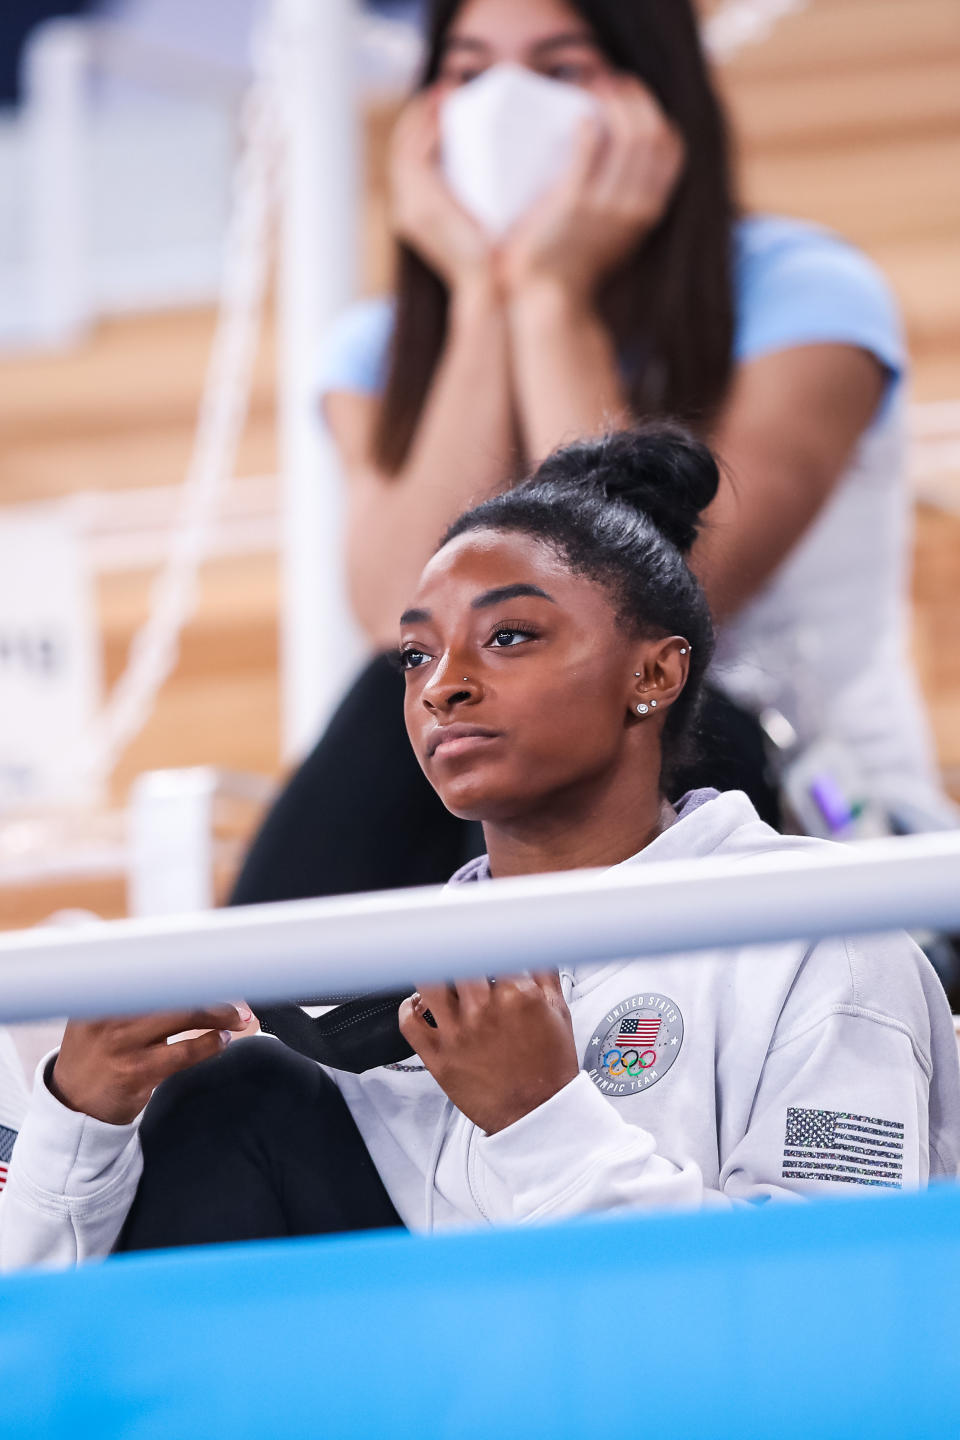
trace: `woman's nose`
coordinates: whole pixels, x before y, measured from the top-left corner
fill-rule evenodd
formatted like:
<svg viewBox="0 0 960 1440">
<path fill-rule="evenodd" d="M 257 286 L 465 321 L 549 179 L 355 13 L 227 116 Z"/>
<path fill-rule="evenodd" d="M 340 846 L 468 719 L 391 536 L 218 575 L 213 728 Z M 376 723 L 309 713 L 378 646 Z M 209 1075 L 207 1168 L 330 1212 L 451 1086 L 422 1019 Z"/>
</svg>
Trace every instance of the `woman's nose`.
<svg viewBox="0 0 960 1440">
<path fill-rule="evenodd" d="M 443 710 L 462 703 L 469 703 L 476 696 L 476 685 L 470 678 L 462 661 L 458 661 L 453 657 L 443 657 L 437 665 L 422 692 L 423 703 L 430 709 Z"/>
</svg>

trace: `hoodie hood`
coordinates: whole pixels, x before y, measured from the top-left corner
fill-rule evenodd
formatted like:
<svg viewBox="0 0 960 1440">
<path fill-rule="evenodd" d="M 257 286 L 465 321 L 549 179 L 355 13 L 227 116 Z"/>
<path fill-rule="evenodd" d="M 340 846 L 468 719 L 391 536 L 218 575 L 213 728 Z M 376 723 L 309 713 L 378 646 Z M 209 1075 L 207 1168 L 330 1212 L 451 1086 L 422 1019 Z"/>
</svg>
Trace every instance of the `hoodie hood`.
<svg viewBox="0 0 960 1440">
<path fill-rule="evenodd" d="M 701 857 L 717 853 L 752 855 L 794 849 L 818 848 L 831 843 L 808 837 L 783 836 L 761 820 L 746 794 L 740 791 L 719 792 L 711 787 L 688 791 L 676 805 L 677 818 L 672 825 L 636 854 L 619 863 L 628 865 L 681 858 Z M 489 856 L 483 855 L 468 862 L 456 872 L 448 883 L 456 885 L 491 879 Z"/>
</svg>

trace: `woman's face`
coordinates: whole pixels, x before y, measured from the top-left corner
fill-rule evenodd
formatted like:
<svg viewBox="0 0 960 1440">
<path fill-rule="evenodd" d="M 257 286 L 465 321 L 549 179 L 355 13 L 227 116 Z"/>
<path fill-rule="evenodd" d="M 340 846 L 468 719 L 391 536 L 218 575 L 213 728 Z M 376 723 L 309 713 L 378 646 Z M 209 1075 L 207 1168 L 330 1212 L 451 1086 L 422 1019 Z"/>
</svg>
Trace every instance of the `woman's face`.
<svg viewBox="0 0 960 1440">
<path fill-rule="evenodd" d="M 401 619 L 400 653 L 406 679 L 405 716 L 409 737 L 424 772 L 448 809 L 460 817 L 501 822 L 529 817 L 605 782 L 636 753 L 636 715 L 631 720 L 632 694 L 647 643 L 630 637 L 618 623 L 611 602 L 598 584 L 572 573 L 552 549 L 524 534 L 473 530 L 446 545 L 427 565 L 412 603 Z M 651 756 L 659 772 L 659 745 Z"/>
<path fill-rule="evenodd" d="M 589 25 L 574 7 L 559 0 L 465 0 L 445 37 L 438 80 L 442 86 L 452 87 L 467 83 L 489 67 L 504 62 L 516 63 L 547 77 L 599 91 L 615 70 L 599 47 Z"/>
</svg>

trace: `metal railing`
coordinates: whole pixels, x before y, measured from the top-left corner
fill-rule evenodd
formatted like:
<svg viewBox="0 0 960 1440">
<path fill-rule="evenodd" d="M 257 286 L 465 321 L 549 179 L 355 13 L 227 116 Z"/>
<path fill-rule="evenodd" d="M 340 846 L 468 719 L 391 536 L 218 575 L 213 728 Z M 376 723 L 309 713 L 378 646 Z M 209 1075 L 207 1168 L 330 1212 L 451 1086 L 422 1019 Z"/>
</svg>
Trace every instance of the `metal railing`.
<svg viewBox="0 0 960 1440">
<path fill-rule="evenodd" d="M 162 918 L 106 922 L 74 933 L 34 930 L 0 935 L 0 1020 L 10 1021 L 64 1014 L 128 1013 L 239 995 L 256 1002 L 397 988 L 407 984 L 640 956 L 693 953 L 703 949 L 923 926 L 960 930 L 960 834 L 942 833 L 753 857 L 683 860 L 511 879 L 454 890 L 434 888 L 293 902 Z"/>
</svg>

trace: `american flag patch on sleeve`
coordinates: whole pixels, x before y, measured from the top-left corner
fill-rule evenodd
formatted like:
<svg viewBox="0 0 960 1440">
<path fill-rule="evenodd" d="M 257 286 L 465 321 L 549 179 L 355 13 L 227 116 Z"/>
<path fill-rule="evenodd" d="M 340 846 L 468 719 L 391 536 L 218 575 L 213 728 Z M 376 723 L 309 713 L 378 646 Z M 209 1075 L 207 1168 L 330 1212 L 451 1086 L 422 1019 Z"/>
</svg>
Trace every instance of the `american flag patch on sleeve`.
<svg viewBox="0 0 960 1440">
<path fill-rule="evenodd" d="M 789 1107 L 787 1112 L 782 1174 L 783 1178 L 836 1182 L 893 1188 L 902 1188 L 904 1126 L 898 1122 L 844 1112 Z"/>
<path fill-rule="evenodd" d="M 2 1190 L 6 1182 L 9 1163 L 18 1132 L 0 1123 L 0 1190 Z"/>
</svg>

